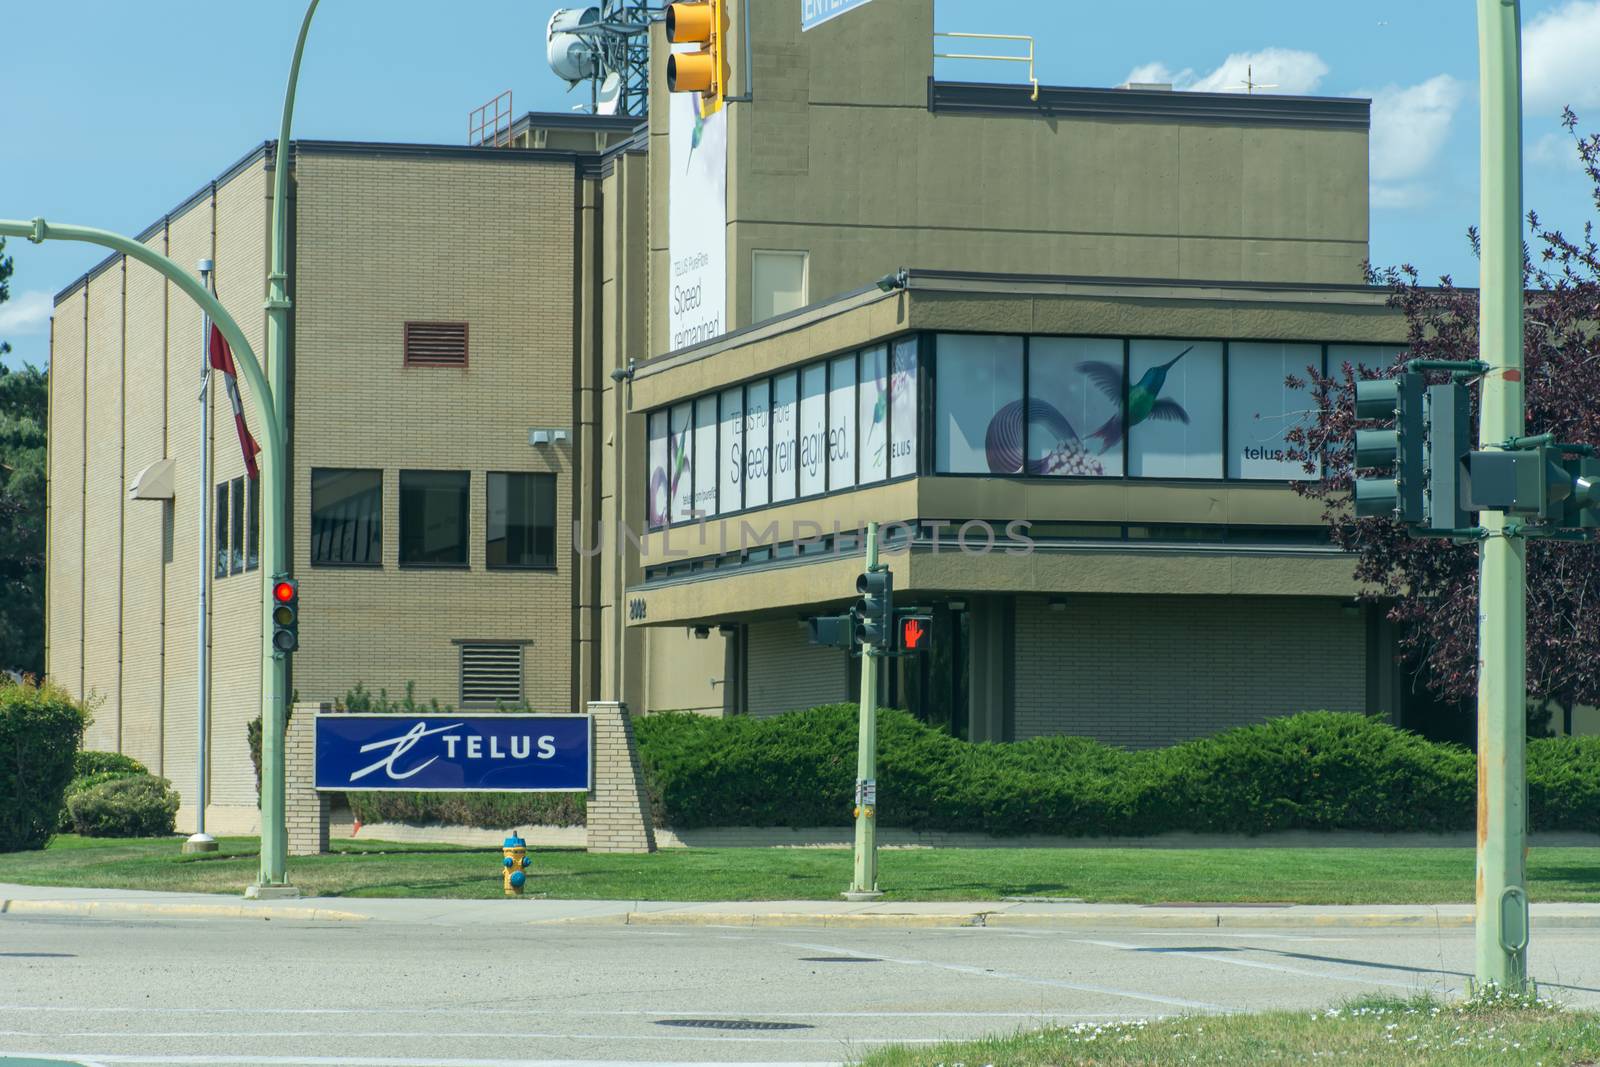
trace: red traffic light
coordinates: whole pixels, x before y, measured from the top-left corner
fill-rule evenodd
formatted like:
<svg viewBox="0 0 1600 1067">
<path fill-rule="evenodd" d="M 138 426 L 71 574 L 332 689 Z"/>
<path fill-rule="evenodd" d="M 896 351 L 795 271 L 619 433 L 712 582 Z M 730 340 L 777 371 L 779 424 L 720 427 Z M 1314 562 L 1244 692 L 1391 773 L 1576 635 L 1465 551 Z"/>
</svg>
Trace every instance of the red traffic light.
<svg viewBox="0 0 1600 1067">
<path fill-rule="evenodd" d="M 288 603 L 295 599 L 297 591 L 295 583 L 291 581 L 280 581 L 274 584 L 273 593 L 274 599 L 279 603 Z"/>
<path fill-rule="evenodd" d="M 901 619 L 901 648 L 906 651 L 918 651 L 924 646 L 924 642 L 930 637 L 931 619 L 925 616 L 908 616 Z"/>
</svg>

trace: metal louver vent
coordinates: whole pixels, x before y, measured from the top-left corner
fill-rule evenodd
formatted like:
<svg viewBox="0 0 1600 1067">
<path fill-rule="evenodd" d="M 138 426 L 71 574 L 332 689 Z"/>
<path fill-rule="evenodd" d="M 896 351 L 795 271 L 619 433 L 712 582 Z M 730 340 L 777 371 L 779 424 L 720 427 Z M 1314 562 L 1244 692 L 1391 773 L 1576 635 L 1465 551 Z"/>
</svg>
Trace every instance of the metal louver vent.
<svg viewBox="0 0 1600 1067">
<path fill-rule="evenodd" d="M 493 706 L 500 702 L 519 705 L 522 701 L 522 678 L 523 646 L 519 644 L 462 644 L 460 648 L 461 680 L 460 686 L 462 706 Z"/>
<path fill-rule="evenodd" d="M 466 322 L 407 322 L 404 326 L 404 364 L 409 367 L 466 367 L 468 358 L 468 328 Z"/>
</svg>

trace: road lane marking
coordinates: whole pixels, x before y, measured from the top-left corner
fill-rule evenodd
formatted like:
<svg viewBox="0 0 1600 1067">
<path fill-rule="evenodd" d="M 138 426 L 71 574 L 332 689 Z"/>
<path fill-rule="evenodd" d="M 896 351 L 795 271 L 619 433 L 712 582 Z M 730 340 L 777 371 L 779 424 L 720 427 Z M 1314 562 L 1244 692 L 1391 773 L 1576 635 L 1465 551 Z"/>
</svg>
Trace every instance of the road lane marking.
<svg viewBox="0 0 1600 1067">
<path fill-rule="evenodd" d="M 1257 969 L 1330 981 L 1346 982 L 1369 986 L 1376 985 L 1412 991 L 1419 989 L 1420 982 L 1406 983 L 1313 971 L 1260 961 L 1220 955 L 1202 950 L 1168 949 L 1162 948 L 1159 953 L 1163 958 L 1186 957 L 1251 969 Z M 1129 943 L 1092 939 L 1075 939 L 1068 939 L 1075 943 L 1128 951 L 1141 951 L 1149 947 Z"/>
<path fill-rule="evenodd" d="M 407 1040 L 417 1038 L 440 1039 L 503 1039 L 509 1036 L 519 1040 L 618 1041 L 725 1043 L 757 1043 L 780 1044 L 809 1043 L 837 1044 L 842 1041 L 876 1044 L 935 1044 L 951 1039 L 947 1037 L 906 1038 L 839 1036 L 823 1037 L 797 1037 L 788 1033 L 766 1037 L 703 1033 L 689 1034 L 583 1034 L 500 1030 L 476 1032 L 442 1031 L 217 1031 L 42 1031 L 0 1030 L 0 1037 L 13 1038 L 54 1039 L 60 1038 L 133 1040 L 140 1039 L 180 1040 L 255 1039 L 314 1039 Z"/>
<path fill-rule="evenodd" d="M 885 955 L 881 953 L 862 953 L 851 949 L 816 944 L 783 942 L 787 947 L 832 954 L 868 957 L 899 965 L 931 967 L 980 977 L 1002 979 L 1036 985 L 1138 1000 L 1191 1010 L 1211 1012 L 1224 1012 L 1228 1009 L 1220 1005 L 1111 987 L 1085 984 L 1002 971 L 969 965 Z"/>
</svg>

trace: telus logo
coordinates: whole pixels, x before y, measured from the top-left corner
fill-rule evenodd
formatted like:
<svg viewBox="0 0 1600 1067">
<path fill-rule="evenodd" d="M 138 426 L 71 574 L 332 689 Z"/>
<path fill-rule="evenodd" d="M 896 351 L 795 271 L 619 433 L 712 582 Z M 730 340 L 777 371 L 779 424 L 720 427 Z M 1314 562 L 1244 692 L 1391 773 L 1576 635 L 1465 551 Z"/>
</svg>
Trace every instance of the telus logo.
<svg viewBox="0 0 1600 1067">
<path fill-rule="evenodd" d="M 398 736 L 369 742 L 361 746 L 359 752 L 366 753 L 387 748 L 387 754 L 373 763 L 352 773 L 348 780 L 353 783 L 381 769 L 390 781 L 401 781 L 414 776 L 442 757 L 436 750 L 440 741 L 445 748 L 444 757 L 453 760 L 463 758 L 470 761 L 515 759 L 525 760 L 534 755 L 541 760 L 552 759 L 556 753 L 554 735 L 517 735 L 506 738 L 506 748 L 501 748 L 501 738 L 493 735 L 487 739 L 476 735 L 464 738 L 447 732 L 461 728 L 461 722 L 428 729 L 426 722 L 417 722 L 406 732 Z M 404 770 L 397 768 L 397 762 L 425 738 L 443 734 L 434 745 L 435 753 L 427 759 Z"/>
</svg>

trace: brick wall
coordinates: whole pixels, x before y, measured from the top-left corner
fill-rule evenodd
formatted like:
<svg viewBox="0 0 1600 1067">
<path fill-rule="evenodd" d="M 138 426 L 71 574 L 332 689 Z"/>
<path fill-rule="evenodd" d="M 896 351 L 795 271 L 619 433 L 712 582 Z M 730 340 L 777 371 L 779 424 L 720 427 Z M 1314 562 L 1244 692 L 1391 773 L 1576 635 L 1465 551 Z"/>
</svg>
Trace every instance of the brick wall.
<svg viewBox="0 0 1600 1067">
<path fill-rule="evenodd" d="M 591 702 L 588 706 L 594 725 L 594 768 L 592 786 L 586 805 L 586 829 L 588 850 L 592 852 L 654 852 L 656 843 L 630 714 L 625 705 L 613 702 Z"/>
<path fill-rule="evenodd" d="M 287 847 L 290 855 L 314 855 L 328 850 L 329 836 L 329 809 L 327 797 L 314 789 L 315 747 L 315 719 L 320 707 L 315 704 L 295 704 L 285 737 L 285 764 L 286 772 L 285 813 L 287 832 Z"/>
<path fill-rule="evenodd" d="M 840 650 L 810 645 L 805 627 L 793 621 L 751 624 L 748 629 L 748 697 L 746 709 L 750 715 L 766 716 L 849 699 L 848 669 L 857 663 Z"/>
<path fill-rule="evenodd" d="M 1079 735 L 1133 747 L 1167 745 L 1238 725 L 1305 710 L 1364 711 L 1366 660 L 1364 620 L 1343 614 L 1339 600 L 1304 598 L 1085 595 L 1066 597 L 1065 610 L 1052 611 L 1045 597 L 1020 597 L 1017 604 L 1015 650 L 1015 737 L 1019 740 L 1050 734 Z"/>
<path fill-rule="evenodd" d="M 574 179 L 571 164 L 504 159 L 373 158 L 307 151 L 297 163 L 297 224 L 293 559 L 301 590 L 301 650 L 293 682 L 303 701 L 337 700 L 356 683 L 397 696 L 413 681 L 419 698 L 458 703 L 459 640 L 525 642 L 524 697 L 536 710 L 573 711 L 573 556 L 569 548 L 577 457 L 570 443 L 534 448 L 527 441 L 530 427 L 574 428 L 573 302 Z M 308 558 L 313 467 L 382 470 L 382 569 L 313 566 Z M 399 567 L 399 471 L 412 469 L 470 471 L 469 566 L 462 571 Z M 486 473 L 527 471 L 557 475 L 556 569 L 551 571 L 486 570 Z M 405 321 L 466 321 L 470 336 L 467 368 L 404 368 L 402 338 Z"/>
</svg>

